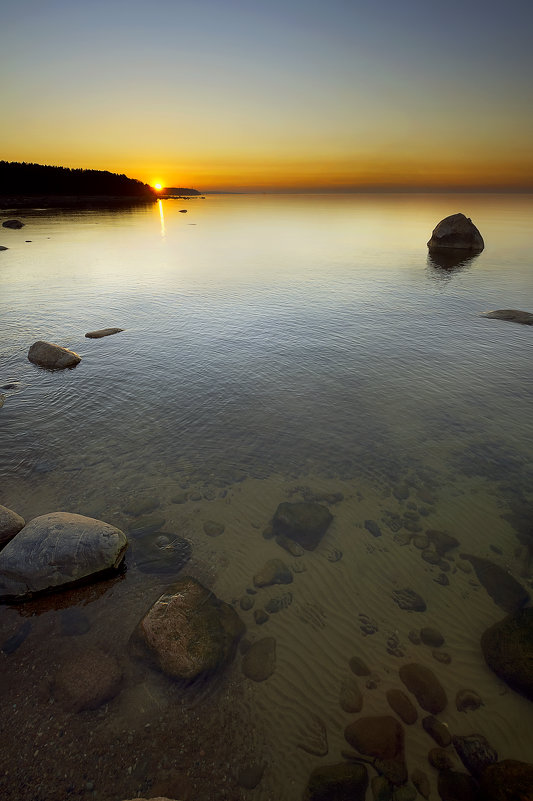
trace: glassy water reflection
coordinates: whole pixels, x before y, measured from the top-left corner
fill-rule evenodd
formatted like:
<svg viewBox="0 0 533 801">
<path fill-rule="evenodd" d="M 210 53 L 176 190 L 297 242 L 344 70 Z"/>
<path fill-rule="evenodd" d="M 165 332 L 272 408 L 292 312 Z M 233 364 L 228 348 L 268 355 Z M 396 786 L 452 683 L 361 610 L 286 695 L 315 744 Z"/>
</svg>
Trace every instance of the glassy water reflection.
<svg viewBox="0 0 533 801">
<path fill-rule="evenodd" d="M 117 579 L 0 610 L 3 674 L 3 703 L 14 715 L 1 726 L 13 745 L 2 753 L 2 796 L 8 799 L 91 797 L 113 801 L 132 797 L 298 799 L 314 767 L 342 760 L 345 726 L 355 718 L 338 701 L 348 679 L 357 681 L 365 715 L 391 715 L 386 691 L 404 687 L 397 674 L 403 663 L 418 662 L 432 668 L 448 693 L 448 705 L 440 717 L 453 734 L 483 733 L 503 758 L 529 760 L 533 743 L 522 733 L 533 718 L 530 702 L 505 687 L 485 665 L 478 645 L 482 632 L 504 615 L 460 552 L 487 558 L 530 588 L 532 496 L 531 328 L 478 317 L 485 309 L 532 307 L 530 196 L 406 196 L 210 197 L 127 211 L 25 212 L 23 231 L 5 231 L 0 266 L 2 410 L 1 503 L 29 518 L 59 509 L 102 518 L 127 532 L 132 542 L 125 573 Z M 226 672 L 197 687 L 182 688 L 135 660 L 128 643 L 138 620 L 178 574 L 155 549 L 158 535 L 185 537 L 192 553 L 185 569 L 237 608 L 247 626 L 246 643 L 272 636 L 276 642 L 276 672 L 262 683 L 243 676 L 240 653 Z M 111 701 L 88 713 L 64 709 L 54 696 L 55 676 L 68 659 L 83 661 L 94 647 L 115 656 L 123 672 L 122 691 Z M 335 519 L 317 550 L 297 558 L 263 535 L 279 503 L 308 498 L 328 505 Z M 434 260 L 424 245 L 438 220 L 458 210 L 471 217 L 486 239 L 485 252 L 471 259 Z M 47 373 L 26 361 L 28 346 L 39 338 L 59 343 L 80 353 L 83 362 L 73 370 Z M 408 768 L 426 771 L 435 795 L 437 774 L 426 759 L 433 742 L 419 722 L 406 728 Z M 294 575 L 290 587 L 254 588 L 253 577 L 272 557 L 284 560 Z M 440 564 L 424 539 L 427 531 L 447 531 L 461 542 Z M 408 635 L 424 626 L 440 629 L 447 663 Z M 428 606 L 425 614 L 400 609 L 393 594 L 407 587 L 420 593 Z M 456 692 L 475 687 L 484 705 L 467 715 L 455 707 Z M 371 678 L 355 679 L 348 665 L 355 655 L 369 663 Z M 84 332 L 111 325 L 125 331 L 101 340 L 85 340 Z M 208 537 L 203 524 L 213 521 L 225 526 L 221 536 Z M 24 734 L 15 744 L 9 734 L 13 724 Z M 260 625 L 253 615 L 263 609 L 269 617 Z M 140 514 L 127 512 L 140 499 Z"/>
</svg>

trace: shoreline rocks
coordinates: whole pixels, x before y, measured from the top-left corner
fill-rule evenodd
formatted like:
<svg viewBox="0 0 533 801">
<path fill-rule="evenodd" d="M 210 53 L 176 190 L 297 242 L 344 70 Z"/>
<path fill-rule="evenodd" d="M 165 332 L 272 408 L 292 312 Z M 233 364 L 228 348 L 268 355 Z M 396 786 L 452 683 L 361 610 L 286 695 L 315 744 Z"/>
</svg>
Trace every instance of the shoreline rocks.
<svg viewBox="0 0 533 801">
<path fill-rule="evenodd" d="M 11 540 L 25 525 L 25 520 L 20 515 L 4 506 L 0 505 L 0 547 Z"/>
<path fill-rule="evenodd" d="M 75 366 L 81 361 L 81 357 L 73 351 L 53 343 L 42 341 L 38 341 L 32 344 L 28 352 L 28 360 L 38 366 L 50 369 L 62 369 Z"/>
<path fill-rule="evenodd" d="M 119 567 L 123 560 L 128 544 L 125 533 L 105 522 L 80 515 L 63 512 L 55 512 L 34 518 L 12 538 L 0 553 L 0 599 L 26 600 L 36 594 L 62 588 L 108 572 Z"/>
<path fill-rule="evenodd" d="M 461 213 L 457 213 L 447 217 L 440 221 L 433 231 L 427 245 L 430 251 L 445 249 L 450 249 L 480 252 L 484 249 L 484 241 L 477 227 L 472 223 L 471 219 Z"/>
</svg>

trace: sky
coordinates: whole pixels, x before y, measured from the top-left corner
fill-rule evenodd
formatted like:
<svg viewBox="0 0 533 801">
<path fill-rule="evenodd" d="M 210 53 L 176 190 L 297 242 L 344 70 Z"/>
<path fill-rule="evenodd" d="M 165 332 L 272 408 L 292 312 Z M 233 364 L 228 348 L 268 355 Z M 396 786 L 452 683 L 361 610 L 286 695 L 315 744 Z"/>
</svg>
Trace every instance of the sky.
<svg viewBox="0 0 533 801">
<path fill-rule="evenodd" d="M 122 172 L 147 183 L 196 188 L 202 191 L 317 191 L 465 189 L 533 189 L 533 3 L 529 0 L 448 0 L 444 3 L 433 0 L 232 0 L 21 0 L 3 5 L 0 29 L 0 159 Z"/>
</svg>

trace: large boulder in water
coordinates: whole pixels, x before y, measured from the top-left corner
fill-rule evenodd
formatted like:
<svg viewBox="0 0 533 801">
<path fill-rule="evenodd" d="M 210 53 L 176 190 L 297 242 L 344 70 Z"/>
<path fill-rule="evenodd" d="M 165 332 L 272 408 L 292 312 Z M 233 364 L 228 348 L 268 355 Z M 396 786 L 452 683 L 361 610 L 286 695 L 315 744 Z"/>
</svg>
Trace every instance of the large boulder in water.
<svg viewBox="0 0 533 801">
<path fill-rule="evenodd" d="M 484 241 L 478 229 L 472 222 L 470 218 L 461 213 L 457 213 L 449 216 L 440 221 L 433 231 L 430 239 L 427 244 L 430 251 L 442 249 L 448 249 L 463 250 L 479 252 L 484 249 Z"/>
<path fill-rule="evenodd" d="M 0 505 L 0 547 L 11 539 L 24 527 L 25 523 L 24 519 L 15 512 L 5 507 Z"/>
<path fill-rule="evenodd" d="M 276 511 L 272 522 L 275 535 L 282 535 L 295 541 L 308 550 L 314 550 L 325 533 L 333 518 L 331 514 L 327 508 L 315 502 L 284 502 L 279 505 Z"/>
<path fill-rule="evenodd" d="M 497 623 L 485 631 L 481 638 L 481 648 L 485 659 L 489 667 L 514 690 L 533 701 L 533 608 L 525 608 Z"/>
<path fill-rule="evenodd" d="M 55 344 L 43 341 L 36 341 L 30 348 L 28 354 L 29 361 L 39 366 L 51 369 L 61 369 L 75 366 L 81 361 L 81 357 L 73 351 Z"/>
<path fill-rule="evenodd" d="M 48 591 L 78 582 L 119 567 L 124 557 L 128 542 L 123 532 L 105 522 L 80 515 L 61 512 L 55 512 L 34 518 L 12 539 L 0 553 L 0 598 L 26 599 L 37 593 Z"/>
<path fill-rule="evenodd" d="M 243 634 L 245 626 L 234 609 L 192 577 L 184 577 L 159 598 L 140 622 L 135 633 L 134 640 L 140 643 L 150 658 L 161 671 L 173 678 L 190 681 L 200 676 L 208 675 L 223 667 L 233 659 L 239 638 Z"/>
</svg>

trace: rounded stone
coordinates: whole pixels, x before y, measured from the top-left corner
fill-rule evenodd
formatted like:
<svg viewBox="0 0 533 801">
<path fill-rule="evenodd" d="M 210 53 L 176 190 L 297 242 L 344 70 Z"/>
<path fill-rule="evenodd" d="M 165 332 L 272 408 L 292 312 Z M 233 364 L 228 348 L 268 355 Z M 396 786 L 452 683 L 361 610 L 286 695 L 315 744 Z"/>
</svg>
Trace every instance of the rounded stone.
<svg viewBox="0 0 533 801">
<path fill-rule="evenodd" d="M 6 507 L 0 505 L 0 546 L 12 539 L 18 532 L 22 530 L 25 525 L 25 520 L 20 515 Z"/>
<path fill-rule="evenodd" d="M 22 221 L 15 219 L 10 219 L 3 222 L 2 225 L 4 228 L 15 229 L 13 230 L 21 229 L 25 225 Z"/>
<path fill-rule="evenodd" d="M 67 711 L 78 712 L 96 709 L 116 696 L 120 689 L 122 678 L 122 672 L 116 658 L 97 648 L 92 648 L 74 654 L 66 660 L 54 677 L 53 686 L 53 695 L 56 701 L 62 705 Z"/>
<path fill-rule="evenodd" d="M 281 559 L 273 559 L 268 561 L 258 573 L 254 576 L 253 580 L 255 587 L 263 587 L 278 584 L 287 584 L 292 582 L 293 578 L 291 570 L 285 564 Z"/>
<path fill-rule="evenodd" d="M 319 766 L 311 773 L 303 795 L 303 801 L 364 801 L 368 784 L 368 775 L 366 767 L 360 764 L 343 762 L 338 764 Z"/>
<path fill-rule="evenodd" d="M 425 627 L 420 630 L 420 639 L 424 644 L 433 648 L 437 648 L 443 645 L 445 641 L 441 633 L 436 629 L 429 627 Z"/>
<path fill-rule="evenodd" d="M 348 676 L 342 681 L 339 701 L 342 709 L 348 713 L 357 713 L 361 711 L 363 704 L 363 696 L 356 680 L 353 676 Z"/>
<path fill-rule="evenodd" d="M 61 512 L 55 512 L 34 518 L 10 541 L 0 553 L 0 597 L 15 597 L 22 600 L 42 591 L 50 590 L 75 583 L 119 567 L 124 557 L 128 543 L 123 532 L 107 523 L 80 515 Z"/>
<path fill-rule="evenodd" d="M 375 757 L 379 772 L 395 784 L 403 784 L 407 779 L 407 771 L 404 755 L 404 731 L 402 725 L 392 716 L 361 717 L 345 728 L 344 736 L 348 743 L 356 750 L 366 756 Z"/>
<path fill-rule="evenodd" d="M 474 711 L 484 704 L 481 698 L 475 691 L 467 689 L 459 690 L 456 696 L 456 707 L 458 711 Z"/>
<path fill-rule="evenodd" d="M 402 721 L 408 725 L 411 725 L 415 723 L 418 717 L 417 710 L 408 697 L 402 690 L 393 688 L 388 690 L 386 694 L 387 701 L 395 713 L 399 716 Z"/>
<path fill-rule="evenodd" d="M 252 643 L 244 655 L 242 661 L 242 671 L 245 676 L 256 682 L 261 682 L 266 680 L 274 673 L 276 665 L 276 640 L 272 637 L 267 637 Z"/>
<path fill-rule="evenodd" d="M 533 764 L 508 759 L 491 765 L 484 770 L 481 780 L 481 790 L 485 793 L 487 801 L 512 801 L 516 799 L 529 799 L 533 785 Z"/>
<path fill-rule="evenodd" d="M 440 747 L 445 748 L 452 743 L 452 738 L 449 730 L 446 724 L 445 724 L 432 715 L 422 718 L 422 725 L 424 729 Z"/>
<path fill-rule="evenodd" d="M 283 535 L 295 541 L 308 550 L 314 550 L 322 538 L 333 518 L 328 509 L 320 504 L 312 502 L 298 502 L 294 503 L 284 502 L 279 505 L 274 515 L 272 523 L 275 535 Z"/>
<path fill-rule="evenodd" d="M 85 333 L 85 337 L 93 339 L 106 337 L 123 331 L 125 329 L 117 328 L 104 328 L 106 329 L 101 329 Z"/>
<path fill-rule="evenodd" d="M 439 222 L 432 232 L 431 237 L 427 244 L 429 250 L 452 249 L 480 252 L 484 249 L 484 241 L 478 229 L 472 222 L 470 218 L 461 213 L 457 213 L 448 216 Z"/>
<path fill-rule="evenodd" d="M 75 366 L 81 361 L 81 357 L 74 352 L 68 349 L 49 342 L 38 341 L 32 344 L 28 352 L 28 357 L 29 361 L 39 366 L 50 369 L 62 369 Z"/>
<path fill-rule="evenodd" d="M 444 689 L 433 672 L 428 668 L 417 663 L 411 663 L 401 667 L 399 671 L 400 678 L 410 692 L 414 694 L 419 704 L 424 710 L 433 714 L 438 714 L 443 711 L 447 704 L 447 698 Z"/>
<path fill-rule="evenodd" d="M 218 537 L 224 532 L 225 528 L 224 524 L 214 521 L 206 521 L 203 526 L 204 531 L 207 536 L 212 537 Z"/>
</svg>

